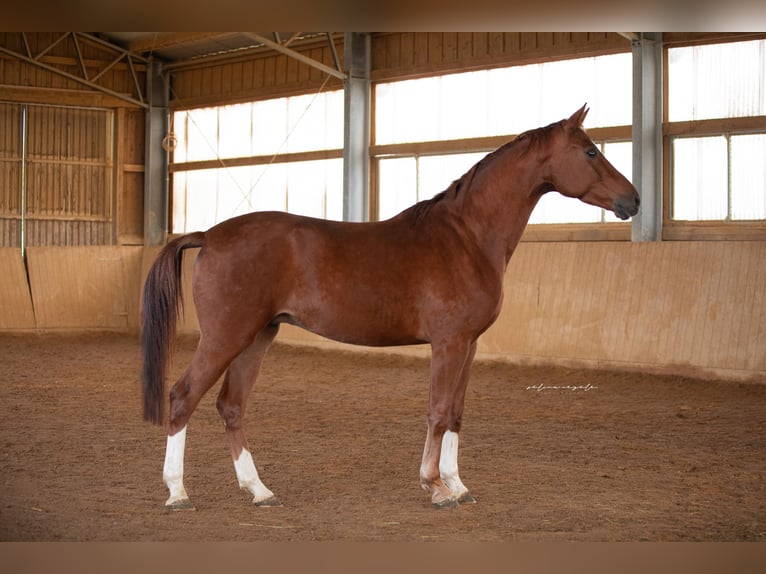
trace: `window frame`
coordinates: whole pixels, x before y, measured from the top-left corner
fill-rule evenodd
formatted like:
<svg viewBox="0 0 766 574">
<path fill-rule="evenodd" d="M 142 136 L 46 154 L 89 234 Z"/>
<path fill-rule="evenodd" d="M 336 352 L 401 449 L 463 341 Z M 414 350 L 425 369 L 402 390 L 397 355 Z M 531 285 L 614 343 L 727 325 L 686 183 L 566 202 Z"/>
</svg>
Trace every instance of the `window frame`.
<svg viewBox="0 0 766 574">
<path fill-rule="evenodd" d="M 178 173 L 187 173 L 203 170 L 210 170 L 246 167 L 269 166 L 273 164 L 290 164 L 326 160 L 335 160 L 344 158 L 344 148 L 327 148 L 315 150 L 291 152 L 281 150 L 292 132 L 290 131 L 284 141 L 276 152 L 265 154 L 254 154 L 235 157 L 219 157 L 208 159 L 176 162 L 172 150 L 168 164 L 168 220 L 167 224 L 171 236 L 176 236 L 185 232 L 174 230 L 175 198 L 174 175 Z M 262 102 L 293 98 L 293 97 L 326 95 L 333 92 L 342 91 L 334 87 L 325 90 L 323 85 L 318 91 L 293 92 L 261 98 L 226 102 L 211 103 L 193 107 L 180 107 L 170 109 L 171 119 L 173 114 L 186 114 L 196 109 L 211 108 L 213 109 L 242 104 L 255 104 Z M 216 127 L 220 130 L 220 110 L 216 115 Z M 188 122 L 188 117 L 184 117 L 184 122 Z M 171 127 L 175 121 L 171 120 Z"/>
<path fill-rule="evenodd" d="M 552 60 L 548 58 L 536 58 L 469 68 L 462 70 L 442 70 L 429 74 L 422 74 L 412 77 L 382 77 L 372 82 L 371 91 L 370 177 L 370 201 L 369 216 L 371 221 L 378 220 L 379 210 L 380 183 L 378 165 L 380 159 L 432 155 L 483 152 L 488 153 L 509 142 L 519 134 L 513 134 L 456 139 L 389 144 L 376 144 L 375 130 L 376 84 L 387 83 L 470 71 L 487 70 L 503 67 L 516 66 L 612 55 L 630 52 L 630 46 L 627 42 L 624 50 L 609 49 L 599 53 L 573 54 Z M 584 223 L 528 223 L 520 241 L 545 242 L 588 241 L 632 241 L 632 223 L 628 221 L 603 221 Z M 632 125 L 594 127 L 586 130 L 595 144 L 602 148 L 605 143 L 632 142 Z"/>
<path fill-rule="evenodd" d="M 718 136 L 730 138 L 734 136 L 761 133 L 766 133 L 766 116 L 752 116 L 669 122 L 669 51 L 673 48 L 762 40 L 766 40 L 766 34 L 751 34 L 731 36 L 715 35 L 701 38 L 694 34 L 666 35 L 663 45 L 663 94 L 662 149 L 662 239 L 667 241 L 710 240 L 766 240 L 766 220 L 673 220 L 672 206 L 673 202 L 673 142 L 675 138 L 688 138 Z"/>
</svg>

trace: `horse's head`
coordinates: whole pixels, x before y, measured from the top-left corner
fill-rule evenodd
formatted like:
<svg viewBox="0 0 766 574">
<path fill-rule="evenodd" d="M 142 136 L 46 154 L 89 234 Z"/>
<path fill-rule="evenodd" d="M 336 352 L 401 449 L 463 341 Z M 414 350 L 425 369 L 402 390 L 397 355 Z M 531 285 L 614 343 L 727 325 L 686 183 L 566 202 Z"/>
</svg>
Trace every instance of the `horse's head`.
<svg viewBox="0 0 766 574">
<path fill-rule="evenodd" d="M 561 123 L 563 130 L 557 130 L 556 151 L 552 154 L 547 179 L 552 188 L 565 196 L 577 198 L 586 203 L 611 210 L 621 219 L 626 220 L 638 212 L 640 199 L 636 189 L 600 152 L 597 147 L 582 129 L 582 124 L 588 112 L 588 108 L 584 106 Z"/>
</svg>

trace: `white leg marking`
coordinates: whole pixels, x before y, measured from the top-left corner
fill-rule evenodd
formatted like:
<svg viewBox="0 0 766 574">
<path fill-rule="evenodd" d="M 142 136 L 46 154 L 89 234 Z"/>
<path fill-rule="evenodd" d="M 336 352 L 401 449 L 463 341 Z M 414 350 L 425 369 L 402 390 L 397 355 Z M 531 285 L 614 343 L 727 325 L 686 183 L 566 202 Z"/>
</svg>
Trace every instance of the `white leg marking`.
<svg viewBox="0 0 766 574">
<path fill-rule="evenodd" d="M 459 439 L 457 433 L 447 430 L 443 436 L 439 467 L 440 474 L 442 479 L 447 486 L 457 498 L 458 498 L 469 491 L 462 482 L 458 474 L 458 451 Z"/>
<path fill-rule="evenodd" d="M 180 431 L 172 436 L 168 436 L 167 440 L 166 453 L 163 474 L 163 479 L 170 491 L 170 497 L 166 502 L 166 506 L 170 506 L 175 503 L 182 501 L 189 500 L 183 484 L 184 460 L 184 455 L 186 435 L 186 426 Z"/>
<path fill-rule="evenodd" d="M 243 449 L 237 460 L 233 461 L 240 488 L 247 490 L 254 495 L 253 504 L 274 498 L 273 493 L 264 485 L 260 479 L 251 454 L 247 449 Z"/>
</svg>

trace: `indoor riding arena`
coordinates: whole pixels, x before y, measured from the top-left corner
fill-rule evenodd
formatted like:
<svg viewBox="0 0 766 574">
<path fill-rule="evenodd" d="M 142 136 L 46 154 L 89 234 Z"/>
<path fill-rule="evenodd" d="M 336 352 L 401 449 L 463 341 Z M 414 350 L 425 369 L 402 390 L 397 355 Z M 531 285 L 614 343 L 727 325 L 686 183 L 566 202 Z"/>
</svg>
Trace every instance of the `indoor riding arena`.
<svg viewBox="0 0 766 574">
<path fill-rule="evenodd" d="M 263 542 L 766 541 L 766 98 L 766 33 L 486 32 L 0 33 L 0 542 L 106 541 Z M 370 260 L 370 242 L 353 235 L 422 202 L 432 219 L 452 197 L 476 198 L 494 150 L 535 139 L 538 129 L 576 117 L 591 141 L 576 162 L 600 161 L 637 188 L 640 200 L 626 213 L 588 188 L 577 194 L 543 178 L 527 227 L 521 216 L 498 222 L 510 260 L 501 268 L 492 318 L 470 339 L 476 360 L 459 359 L 470 373 L 461 420 L 457 401 L 444 403 L 452 418 L 441 426 L 442 379 L 458 381 L 462 375 L 443 375 L 438 337 L 404 335 L 406 320 L 392 311 L 418 287 L 398 276 L 368 281 L 357 265 Z M 168 242 L 247 214 L 278 211 L 314 219 L 289 219 L 305 227 L 349 230 L 335 249 L 352 255 L 315 280 L 345 285 L 332 302 L 321 292 L 308 304 L 311 278 L 322 270 L 315 257 L 251 257 L 246 284 L 236 283 L 222 262 L 247 257 L 210 232 L 181 253 L 182 298 L 157 426 L 144 420 L 142 310 L 166 304 L 142 293 L 153 264 Z M 188 404 L 169 400 L 194 391 L 190 365 L 209 365 L 225 352 L 208 342 L 208 355 L 193 360 L 198 344 L 219 319 L 268 313 L 263 332 L 279 330 L 244 407 L 217 408 L 238 375 L 217 373 L 182 433 L 172 426 Z M 407 242 L 382 234 L 375 243 L 376 278 L 412 266 L 414 247 L 431 242 L 410 229 Z M 451 297 L 447 288 L 430 290 L 418 312 L 429 325 L 445 324 L 459 306 L 485 308 L 482 291 Z M 455 284 L 468 284 L 446 240 L 423 261 Z M 314 315 L 243 304 L 266 286 Z M 173 469 L 182 473 L 191 510 L 165 507 L 175 491 Z M 199 253 L 198 269 L 226 295 L 212 306 L 207 280 L 191 281 Z M 378 344 L 376 328 L 402 324 L 401 338 Z M 245 479 L 267 486 L 274 498 L 259 506 Z M 279 245 L 297 245 L 296 235 L 265 229 Z M 498 214 L 493 207 L 478 224 L 489 234 Z M 374 346 L 354 344 L 359 322 Z M 235 443 L 241 419 L 249 447 Z M 312 324 L 330 304 L 339 311 Z M 439 469 L 424 483 L 422 470 Z"/>
</svg>

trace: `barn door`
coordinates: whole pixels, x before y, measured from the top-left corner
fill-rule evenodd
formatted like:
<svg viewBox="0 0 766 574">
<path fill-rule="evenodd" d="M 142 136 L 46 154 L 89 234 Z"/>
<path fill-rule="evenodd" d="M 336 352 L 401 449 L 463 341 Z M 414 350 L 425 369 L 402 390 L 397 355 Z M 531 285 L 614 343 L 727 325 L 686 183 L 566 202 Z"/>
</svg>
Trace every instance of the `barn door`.
<svg viewBox="0 0 766 574">
<path fill-rule="evenodd" d="M 18 247 L 61 245 L 106 245 L 115 243 L 114 212 L 114 114 L 111 110 L 8 103 L 0 103 L 0 121 L 3 128 L 0 132 L 0 246 Z"/>
</svg>

